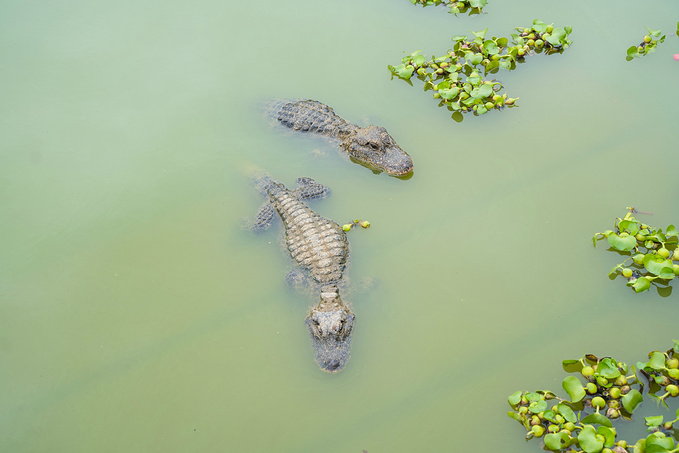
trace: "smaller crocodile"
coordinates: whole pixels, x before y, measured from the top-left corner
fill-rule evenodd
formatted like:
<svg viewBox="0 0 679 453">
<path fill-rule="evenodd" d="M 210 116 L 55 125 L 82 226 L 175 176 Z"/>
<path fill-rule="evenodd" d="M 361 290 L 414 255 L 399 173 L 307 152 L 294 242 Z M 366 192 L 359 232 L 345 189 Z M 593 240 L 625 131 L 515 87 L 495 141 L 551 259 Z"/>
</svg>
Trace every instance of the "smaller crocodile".
<svg viewBox="0 0 679 453">
<path fill-rule="evenodd" d="M 272 113 L 279 122 L 293 130 L 305 132 L 314 132 L 340 140 L 339 147 L 349 155 L 351 159 L 367 167 L 395 176 L 404 176 L 412 172 L 414 168 L 412 158 L 404 151 L 400 147 L 389 134 L 385 128 L 372 125 L 362 127 L 348 122 L 336 114 L 332 108 L 320 102 L 312 100 L 300 100 L 274 105 L 271 109 Z"/>
<path fill-rule="evenodd" d="M 323 198 L 329 195 L 329 189 L 309 178 L 298 178 L 296 189 L 291 191 L 282 184 L 265 175 L 257 175 L 256 186 L 267 195 L 268 199 L 258 212 L 251 228 L 256 232 L 266 230 L 275 219 L 277 214 L 282 220 L 285 228 L 286 244 L 293 259 L 308 272 L 320 289 L 320 302 L 311 309 L 305 321 L 310 333 L 316 361 L 323 371 L 336 372 L 344 368 L 349 358 L 351 338 L 355 316 L 340 298 L 338 286 L 343 274 L 348 257 L 348 243 L 346 234 L 336 222 L 322 217 L 309 208 L 302 200 Z"/>
</svg>

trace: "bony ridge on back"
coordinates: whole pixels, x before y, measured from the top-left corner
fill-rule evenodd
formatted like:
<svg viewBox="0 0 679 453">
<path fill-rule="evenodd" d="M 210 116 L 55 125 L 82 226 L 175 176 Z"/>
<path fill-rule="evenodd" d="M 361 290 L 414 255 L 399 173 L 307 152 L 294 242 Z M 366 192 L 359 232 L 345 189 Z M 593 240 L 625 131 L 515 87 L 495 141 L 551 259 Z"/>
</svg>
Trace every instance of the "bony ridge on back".
<svg viewBox="0 0 679 453">
<path fill-rule="evenodd" d="M 268 229 L 277 216 L 282 219 L 285 229 L 286 246 L 292 257 L 302 268 L 306 269 L 320 291 L 320 300 L 317 305 L 311 308 L 305 322 L 312 338 L 315 360 L 322 370 L 333 373 L 342 370 L 349 360 L 351 339 L 355 316 L 340 297 L 338 286 L 342 277 L 348 257 L 349 247 L 346 234 L 336 222 L 320 216 L 305 204 L 303 200 L 326 197 L 330 193 L 329 189 L 310 178 L 298 178 L 296 190 L 290 190 L 264 173 L 255 177 L 255 185 L 266 194 L 268 199 L 259 210 L 251 227 L 253 231 L 262 231 Z"/>
<path fill-rule="evenodd" d="M 363 127 L 348 122 L 336 114 L 332 108 L 320 102 L 313 100 L 298 100 L 296 101 L 283 101 L 273 104 L 270 108 L 270 113 L 282 124 L 296 131 L 317 133 L 330 137 L 338 139 L 340 148 L 347 153 L 349 157 L 365 166 L 381 171 L 393 176 L 406 176 L 413 172 L 414 167 L 412 159 L 394 140 L 384 127 L 371 125 Z"/>
</svg>

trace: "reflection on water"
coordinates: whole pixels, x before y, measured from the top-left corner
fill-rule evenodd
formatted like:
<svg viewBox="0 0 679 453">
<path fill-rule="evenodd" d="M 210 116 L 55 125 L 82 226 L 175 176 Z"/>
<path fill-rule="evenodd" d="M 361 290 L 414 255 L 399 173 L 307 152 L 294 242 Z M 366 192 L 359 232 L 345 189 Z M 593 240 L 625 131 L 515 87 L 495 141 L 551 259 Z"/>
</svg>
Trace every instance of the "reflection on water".
<svg viewBox="0 0 679 453">
<path fill-rule="evenodd" d="M 667 18 L 677 5 L 665 0 L 641 22 L 635 5 L 491 3 L 485 15 L 456 17 L 432 8 L 417 8 L 405 0 L 382 5 L 353 1 L 335 5 L 331 14 L 318 2 L 239 4 L 203 1 L 186 4 L 124 2 L 109 6 L 77 1 L 48 5 L 12 4 L 0 15 L 3 50 L 1 138 L 2 259 L 0 279 L 3 410 L 0 446 L 3 451 L 468 451 L 527 451 L 520 428 L 507 415 L 506 396 L 519 389 L 559 388 L 561 360 L 589 352 L 630 362 L 670 343 L 674 329 L 675 294 L 662 299 L 655 291 L 637 295 L 605 277 L 617 258 L 591 246 L 591 237 L 631 206 L 654 213 L 654 225 L 676 224 L 676 178 L 673 105 L 660 87 L 671 86 L 676 77 L 672 36 L 653 54 L 627 63 L 624 50 L 643 24 L 671 30 Z M 371 229 L 349 234 L 351 252 L 346 299 L 356 316 L 350 364 L 340 373 L 329 375 L 317 369 L 304 321 L 318 294 L 296 292 L 284 284 L 293 263 L 281 243 L 280 226 L 257 236 L 240 228 L 242 219 L 254 216 L 262 197 L 249 183 L 247 168 L 260 167 L 288 185 L 304 175 L 330 187 L 333 195 L 312 209 L 342 224 L 357 218 L 370 220 Z M 487 27 L 497 37 L 534 18 L 573 26 L 573 46 L 557 58 L 535 56 L 528 68 L 497 75 L 521 100 L 521 107 L 456 123 L 417 87 L 390 80 L 387 65 L 418 48 L 444 53 L 452 36 Z M 417 177 L 394 178 L 353 163 L 324 138 L 290 133 L 266 120 L 260 101 L 283 98 L 312 98 L 328 104 L 354 123 L 383 125 L 415 162 Z M 636 338 L 621 326 L 654 326 Z M 378 282 L 368 290 L 359 289 L 363 280 Z"/>
</svg>

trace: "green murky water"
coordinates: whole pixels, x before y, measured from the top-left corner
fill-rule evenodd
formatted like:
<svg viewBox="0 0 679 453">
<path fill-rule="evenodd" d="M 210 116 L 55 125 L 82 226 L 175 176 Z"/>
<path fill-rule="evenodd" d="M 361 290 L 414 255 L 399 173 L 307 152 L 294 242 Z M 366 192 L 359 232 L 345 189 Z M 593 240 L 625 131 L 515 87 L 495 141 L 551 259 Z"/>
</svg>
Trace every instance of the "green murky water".
<svg viewBox="0 0 679 453">
<path fill-rule="evenodd" d="M 645 25 L 672 33 L 679 17 L 677 2 L 491 2 L 483 16 L 455 18 L 436 8 L 418 8 L 406 0 L 323 2 L 198 2 L 5 2 L 0 8 L 1 99 L 0 126 L 0 251 L 0 450 L 9 452 L 292 451 L 299 452 L 538 451 L 537 443 L 525 445 L 522 429 L 506 416 L 506 396 L 517 389 L 560 389 L 561 360 L 590 352 L 634 363 L 650 350 L 666 348 L 677 335 L 677 294 L 660 297 L 655 290 L 638 296 L 606 276 L 617 256 L 591 247 L 591 235 L 610 226 L 629 204 L 657 214 L 647 220 L 660 227 L 679 221 L 677 127 L 678 38 L 671 36 L 653 55 L 627 63 L 625 49 L 643 36 Z M 351 362 L 339 375 L 325 375 L 315 366 L 303 319 L 317 296 L 295 293 L 283 283 L 291 263 L 280 243 L 281 228 L 256 236 L 240 228 L 263 201 L 246 177 L 252 167 L 264 168 L 290 186 L 298 176 L 309 176 L 332 187 L 334 196 L 312 205 L 321 214 L 341 222 L 357 217 L 370 219 L 372 229 L 351 232 L 350 300 L 357 317 Z M 455 122 L 416 86 L 390 80 L 386 65 L 398 63 L 403 51 L 444 52 L 452 36 L 489 27 L 492 36 L 506 35 L 536 18 L 573 27 L 573 47 L 561 56 L 537 56 L 500 78 L 522 107 Z M 406 181 L 375 174 L 342 158 L 328 142 L 274 128 L 262 117 L 260 103 L 272 98 L 313 98 L 329 104 L 349 121 L 384 125 L 415 161 L 415 175 Z"/>
</svg>

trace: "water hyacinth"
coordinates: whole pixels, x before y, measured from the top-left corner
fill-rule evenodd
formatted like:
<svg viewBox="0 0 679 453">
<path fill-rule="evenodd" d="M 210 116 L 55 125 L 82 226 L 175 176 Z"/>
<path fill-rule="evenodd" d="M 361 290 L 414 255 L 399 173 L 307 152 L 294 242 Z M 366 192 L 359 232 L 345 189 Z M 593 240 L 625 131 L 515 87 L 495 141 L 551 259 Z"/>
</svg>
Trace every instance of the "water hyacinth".
<svg viewBox="0 0 679 453">
<path fill-rule="evenodd" d="M 351 222 L 343 225 L 342 227 L 343 231 L 347 232 L 358 225 L 365 229 L 369 228 L 371 224 L 370 223 L 370 222 L 366 220 L 356 219 L 355 219 Z"/>
<path fill-rule="evenodd" d="M 414 4 L 419 4 L 423 6 L 445 5 L 449 7 L 449 12 L 453 14 L 464 13 L 468 11 L 471 14 L 477 14 L 481 13 L 483 8 L 487 5 L 487 0 L 462 0 L 458 1 L 452 0 L 409 0 Z"/>
<path fill-rule="evenodd" d="M 648 30 L 648 34 L 643 37 L 641 42 L 638 45 L 629 47 L 627 51 L 626 61 L 630 61 L 636 57 L 641 57 L 655 51 L 658 44 L 664 42 L 666 36 L 662 34 L 661 30 L 653 30 L 647 27 L 644 27 Z M 678 24 L 678 32 L 679 30 L 679 22 Z"/>
<path fill-rule="evenodd" d="M 622 218 L 617 218 L 614 224 L 614 229 L 596 233 L 592 239 L 595 248 L 599 240 L 605 239 L 610 246 L 609 250 L 628 256 L 625 260 L 612 268 L 608 275 L 614 279 L 618 274 L 627 279 L 627 285 L 633 288 L 636 293 L 646 291 L 653 285 L 657 286 L 659 291 L 671 291 L 670 283 L 679 275 L 679 249 L 678 245 L 679 233 L 674 225 L 669 225 L 664 233 L 662 228 L 655 228 L 635 218 L 632 214 L 651 214 L 641 212 L 632 207 L 628 207 L 629 212 Z"/>
<path fill-rule="evenodd" d="M 433 98 L 439 100 L 439 106 L 444 106 L 453 112 L 453 118 L 459 121 L 462 113 L 471 113 L 482 115 L 490 111 L 516 106 L 517 98 L 508 97 L 507 93 L 501 93 L 503 86 L 499 80 L 489 78 L 489 74 L 496 74 L 500 69 L 511 70 L 515 69 L 518 62 L 523 62 L 525 57 L 537 53 L 553 54 L 560 53 L 572 44 L 568 37 L 572 31 L 571 27 L 559 28 L 536 19 L 531 27 L 515 29 L 519 32 L 511 35 L 512 43 L 505 37 L 486 38 L 488 28 L 477 32 L 471 32 L 474 37 L 456 36 L 452 38 L 454 45 L 447 53 L 439 57 L 433 56 L 428 59 L 419 50 L 411 53 L 402 58 L 402 64 L 394 66 L 388 64 L 392 76 L 408 81 L 414 76 L 424 83 L 424 91 L 433 91 Z"/>
<path fill-rule="evenodd" d="M 648 385 L 647 395 L 667 407 L 666 399 L 679 396 L 679 341 L 675 340 L 673 348 L 665 352 L 651 351 L 648 362 L 640 362 L 631 367 L 610 357 L 598 358 L 590 353 L 576 360 L 564 360 L 561 365 L 569 373 L 579 374 L 580 378 L 572 375 L 563 379 L 562 386 L 570 399 L 563 399 L 547 389 L 532 392 L 518 391 L 508 396 L 508 402 L 512 409 L 507 415 L 525 427 L 527 439 L 539 438 L 545 449 L 557 452 L 626 453 L 633 446 L 634 452 L 675 453 L 677 446 L 673 437 L 675 424 L 679 419 L 679 409 L 672 420 L 663 415 L 645 417 L 646 428 L 650 434 L 633 444 L 620 438 L 612 422 L 622 420 L 631 420 L 634 412 L 644 400 L 644 387 Z"/>
</svg>

